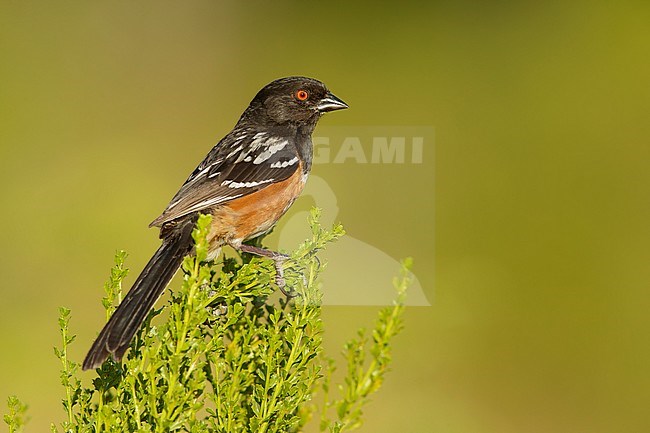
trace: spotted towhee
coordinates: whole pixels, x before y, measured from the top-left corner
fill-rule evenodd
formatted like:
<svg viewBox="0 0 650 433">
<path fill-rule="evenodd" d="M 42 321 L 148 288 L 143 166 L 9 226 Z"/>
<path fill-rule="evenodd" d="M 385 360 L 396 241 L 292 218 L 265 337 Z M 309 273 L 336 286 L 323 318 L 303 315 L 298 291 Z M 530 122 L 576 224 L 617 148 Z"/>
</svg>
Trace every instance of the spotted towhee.
<svg viewBox="0 0 650 433">
<path fill-rule="evenodd" d="M 180 266 L 184 256 L 192 253 L 193 247 L 192 230 L 200 213 L 212 214 L 212 226 L 209 235 L 210 259 L 216 258 L 222 246 L 228 245 L 240 251 L 270 258 L 275 261 L 276 281 L 284 293 L 284 282 L 281 265 L 286 256 L 276 252 L 244 244 L 243 242 L 267 232 L 288 209 L 301 192 L 311 167 L 313 153 L 311 135 L 320 116 L 325 112 L 347 108 L 347 104 L 329 92 L 323 82 L 304 77 L 288 77 L 271 82 L 256 95 L 231 132 L 216 145 L 188 178 L 163 212 L 150 226 L 159 227 L 162 244 L 150 260 L 93 344 L 83 363 L 83 369 L 97 368 L 111 355 L 117 361 L 121 360 L 133 337 L 150 310 Z"/>
</svg>

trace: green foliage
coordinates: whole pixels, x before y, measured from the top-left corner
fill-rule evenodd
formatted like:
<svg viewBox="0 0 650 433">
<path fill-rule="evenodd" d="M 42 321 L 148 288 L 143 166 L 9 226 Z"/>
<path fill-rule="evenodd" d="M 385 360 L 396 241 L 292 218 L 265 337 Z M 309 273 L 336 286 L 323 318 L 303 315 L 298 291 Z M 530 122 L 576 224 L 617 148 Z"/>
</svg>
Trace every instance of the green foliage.
<svg viewBox="0 0 650 433">
<path fill-rule="evenodd" d="M 20 401 L 16 396 L 9 396 L 7 404 L 9 413 L 3 416 L 4 421 L 9 427 L 9 433 L 15 433 L 23 431 L 23 427 L 26 421 L 25 414 L 27 406 Z"/>
<path fill-rule="evenodd" d="M 343 353 L 347 361 L 347 369 L 344 384 L 338 386 L 342 397 L 332 402 L 327 399 L 321 414 L 321 431 L 328 429 L 332 432 L 340 432 L 346 430 L 352 430 L 362 425 L 362 407 L 368 402 L 369 396 L 378 390 L 383 382 L 384 375 L 388 371 L 391 360 L 391 350 L 390 343 L 393 337 L 399 333 L 403 327 L 402 316 L 406 294 L 411 278 L 409 270 L 412 264 L 411 258 L 403 260 L 399 279 L 395 278 L 393 283 L 397 291 L 397 297 L 393 306 L 381 309 L 375 326 L 369 339 L 366 329 L 360 329 L 357 333 L 357 337 L 350 340 L 345 344 Z M 331 378 L 336 366 L 334 360 L 330 358 L 327 362 L 326 375 L 322 387 L 325 394 L 329 395 Z M 328 411 L 332 407 L 336 408 L 337 421 L 332 422 L 328 416 Z"/>
<path fill-rule="evenodd" d="M 55 352 L 61 363 L 61 382 L 65 390 L 63 403 L 67 418 L 59 426 L 51 425 L 52 432 L 100 432 L 300 432 L 315 413 L 320 413 L 320 431 L 340 432 L 360 427 L 362 420 L 362 407 L 380 386 L 390 363 L 390 341 L 402 328 L 403 301 L 408 283 L 408 263 L 404 263 L 401 278 L 395 281 L 398 292 L 396 304 L 381 310 L 372 332 L 359 331 L 358 336 L 347 343 L 343 352 L 347 363 L 345 378 L 336 397 L 331 385 L 335 362 L 322 354 L 321 292 L 317 281 L 321 265 L 315 254 L 344 233 L 340 224 L 327 231 L 318 224 L 319 211 L 313 210 L 310 219 L 312 238 L 304 242 L 284 265 L 287 285 L 300 294 L 289 301 L 277 296 L 272 285 L 273 265 L 269 260 L 246 255 L 241 259 L 225 258 L 219 271 L 206 262 L 209 216 L 201 216 L 193 235 L 196 242 L 195 256 L 185 258 L 182 267 L 184 278 L 180 290 L 174 290 L 165 307 L 152 312 L 135 338 L 122 364 L 109 360 L 99 368 L 91 387 L 84 387 L 77 377 L 80 365 L 67 359 L 67 347 L 75 340 L 68 330 L 70 311 L 61 307 L 59 324 L 63 344 Z M 121 298 L 121 282 L 127 272 L 124 268 L 125 253 L 118 251 L 103 301 L 109 318 Z M 24 406 L 14 398 L 9 401 L 10 413 L 4 417 L 12 433 L 23 425 Z M 323 396 L 320 410 L 311 400 L 320 389 Z M 166 316 L 161 320 L 151 322 L 157 315 Z"/>
</svg>

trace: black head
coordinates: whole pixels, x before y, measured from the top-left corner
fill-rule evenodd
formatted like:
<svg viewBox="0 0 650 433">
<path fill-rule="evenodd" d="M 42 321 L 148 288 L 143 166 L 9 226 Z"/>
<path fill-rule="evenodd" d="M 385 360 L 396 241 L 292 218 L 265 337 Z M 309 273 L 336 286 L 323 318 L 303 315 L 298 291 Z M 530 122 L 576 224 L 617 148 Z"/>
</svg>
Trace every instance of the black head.
<svg viewBox="0 0 650 433">
<path fill-rule="evenodd" d="M 347 104 L 332 94 L 323 83 L 317 80 L 305 77 L 294 76 L 279 79 L 272 82 L 259 91 L 242 117 L 242 120 L 252 121 L 266 124 L 270 123 L 277 124 L 296 124 L 311 123 L 315 124 L 319 117 L 325 112 L 348 108 Z"/>
</svg>

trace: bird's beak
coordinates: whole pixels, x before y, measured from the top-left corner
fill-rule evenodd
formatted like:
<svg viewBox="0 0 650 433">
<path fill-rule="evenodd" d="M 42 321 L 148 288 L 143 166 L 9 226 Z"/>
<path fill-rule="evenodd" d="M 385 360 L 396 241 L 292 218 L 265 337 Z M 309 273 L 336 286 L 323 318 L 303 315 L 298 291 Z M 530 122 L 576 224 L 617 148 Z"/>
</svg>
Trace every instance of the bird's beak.
<svg viewBox="0 0 650 433">
<path fill-rule="evenodd" d="M 326 112 L 348 108 L 348 105 L 343 101 L 334 95 L 329 91 L 325 96 L 318 104 L 316 107 L 319 112 Z"/>
</svg>

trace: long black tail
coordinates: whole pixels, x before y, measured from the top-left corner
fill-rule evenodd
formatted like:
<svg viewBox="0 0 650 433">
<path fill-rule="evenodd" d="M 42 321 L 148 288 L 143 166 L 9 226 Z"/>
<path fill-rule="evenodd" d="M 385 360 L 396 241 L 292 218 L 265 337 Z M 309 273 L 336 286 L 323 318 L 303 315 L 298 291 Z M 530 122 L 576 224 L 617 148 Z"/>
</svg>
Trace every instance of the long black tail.
<svg viewBox="0 0 650 433">
<path fill-rule="evenodd" d="M 167 232 L 162 244 L 145 267 L 128 293 L 102 330 L 89 351 L 83 363 L 83 370 L 99 367 L 111 354 L 116 361 L 121 360 L 135 334 L 140 327 L 150 310 L 180 266 L 184 257 L 192 251 L 193 241 L 191 235 L 196 218 L 189 218 Z"/>
</svg>

